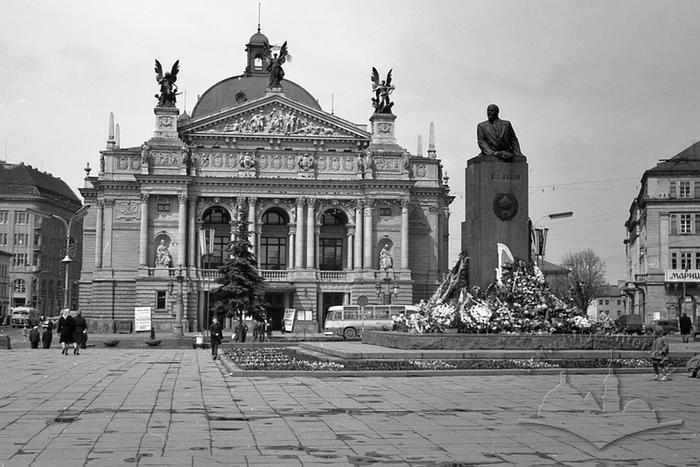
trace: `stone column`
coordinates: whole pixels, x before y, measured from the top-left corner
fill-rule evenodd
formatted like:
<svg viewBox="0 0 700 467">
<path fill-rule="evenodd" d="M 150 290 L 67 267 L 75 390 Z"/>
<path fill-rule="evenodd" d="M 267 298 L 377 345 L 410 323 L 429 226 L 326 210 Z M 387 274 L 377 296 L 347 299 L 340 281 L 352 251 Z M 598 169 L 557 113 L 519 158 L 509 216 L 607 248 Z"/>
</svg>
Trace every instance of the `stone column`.
<svg viewBox="0 0 700 467">
<path fill-rule="evenodd" d="M 405 200 L 401 200 L 401 268 L 405 269 L 409 269 L 409 201 L 404 199 Z"/>
<path fill-rule="evenodd" d="M 190 201 L 189 208 L 189 213 L 188 250 L 188 266 L 192 267 L 196 267 L 197 262 L 196 259 L 198 255 L 198 246 L 196 243 L 196 226 L 197 222 L 196 215 L 196 198 L 194 198 Z"/>
<path fill-rule="evenodd" d="M 149 202 L 149 193 L 141 193 L 140 233 L 139 265 L 146 268 L 148 265 L 148 218 L 149 214 L 148 210 Z"/>
<path fill-rule="evenodd" d="M 372 269 L 374 264 L 372 256 L 373 250 L 373 236 L 372 232 L 373 226 L 373 209 L 371 200 L 366 200 L 364 208 L 364 243 L 363 248 L 364 252 L 363 259 L 363 265 L 365 269 Z"/>
<path fill-rule="evenodd" d="M 355 226 L 354 249 L 354 269 L 362 269 L 362 265 L 363 221 L 362 203 L 359 199 L 356 203 L 355 212 Z"/>
<path fill-rule="evenodd" d="M 103 240 L 103 220 L 104 202 L 100 199 L 97 203 L 96 221 L 95 240 L 95 268 L 102 268 Z"/>
<path fill-rule="evenodd" d="M 104 250 L 104 265 L 110 269 L 112 266 L 113 222 L 113 213 L 115 201 L 114 199 L 105 199 L 104 204 L 106 208 L 106 212 L 104 216 L 105 234 L 107 241 Z"/>
<path fill-rule="evenodd" d="M 256 255 L 256 225 L 257 227 L 256 218 L 256 206 L 257 198 L 253 197 L 248 197 L 248 217 L 249 235 L 249 239 L 251 246 L 251 252 Z"/>
<path fill-rule="evenodd" d="M 295 265 L 295 247 L 296 227 L 289 227 L 288 241 L 287 250 L 288 255 L 287 268 L 293 268 Z"/>
<path fill-rule="evenodd" d="M 178 196 L 179 206 L 178 229 L 178 253 L 177 264 L 173 265 L 175 268 L 179 265 L 186 266 L 186 257 L 185 259 L 186 251 L 187 213 L 187 193 L 179 193 Z"/>
<path fill-rule="evenodd" d="M 296 232 L 295 251 L 294 255 L 296 268 L 303 268 L 303 257 L 304 225 L 304 199 L 302 198 L 297 199 L 296 212 Z"/>
<path fill-rule="evenodd" d="M 306 268 L 315 268 L 315 199 L 307 199 L 307 220 L 306 225 L 307 233 L 306 256 Z"/>
<path fill-rule="evenodd" d="M 353 243 L 355 231 L 354 228 L 348 228 L 346 236 L 347 236 L 347 264 L 346 269 L 351 270 L 353 267 L 353 250 L 354 246 Z"/>
</svg>

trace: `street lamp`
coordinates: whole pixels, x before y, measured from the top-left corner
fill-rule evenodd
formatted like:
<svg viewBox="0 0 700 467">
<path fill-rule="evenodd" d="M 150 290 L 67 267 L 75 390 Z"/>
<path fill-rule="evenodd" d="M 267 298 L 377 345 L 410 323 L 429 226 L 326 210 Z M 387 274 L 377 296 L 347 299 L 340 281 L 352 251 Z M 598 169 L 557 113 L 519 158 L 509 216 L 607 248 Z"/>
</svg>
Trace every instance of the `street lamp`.
<svg viewBox="0 0 700 467">
<path fill-rule="evenodd" d="M 574 215 L 573 211 L 566 211 L 564 212 L 551 213 L 541 217 L 533 224 L 533 232 L 536 262 L 539 266 L 540 261 L 544 258 L 548 228 L 537 229 L 539 222 L 546 218 L 553 220 L 571 217 Z"/>
<path fill-rule="evenodd" d="M 391 296 L 397 296 L 399 287 L 395 280 L 395 274 L 390 275 L 389 269 L 387 267 L 384 271 L 384 277 L 378 278 L 376 283 L 375 288 L 377 295 L 377 300 L 382 294 L 383 289 L 385 286 L 386 290 L 383 294 L 383 298 L 382 303 L 385 305 L 391 304 L 392 300 Z"/>
<path fill-rule="evenodd" d="M 182 323 L 183 307 L 183 294 L 184 296 L 183 287 L 184 282 L 183 267 L 181 263 L 178 267 L 178 273 L 175 277 L 178 283 L 178 291 L 176 301 L 174 306 L 176 318 L 176 321 L 173 327 L 173 333 L 174 337 L 180 337 L 184 336 Z M 169 290 L 172 295 L 174 286 L 173 282 L 169 282 Z"/>
<path fill-rule="evenodd" d="M 69 271 L 72 260 L 69 253 L 70 243 L 70 233 L 73 222 L 85 216 L 91 205 L 85 205 L 73 214 L 67 222 L 63 217 L 53 214 L 50 216 L 62 222 L 66 230 L 66 254 L 62 261 L 65 266 L 65 288 L 63 308 L 68 309 L 70 306 L 70 290 Z"/>
</svg>

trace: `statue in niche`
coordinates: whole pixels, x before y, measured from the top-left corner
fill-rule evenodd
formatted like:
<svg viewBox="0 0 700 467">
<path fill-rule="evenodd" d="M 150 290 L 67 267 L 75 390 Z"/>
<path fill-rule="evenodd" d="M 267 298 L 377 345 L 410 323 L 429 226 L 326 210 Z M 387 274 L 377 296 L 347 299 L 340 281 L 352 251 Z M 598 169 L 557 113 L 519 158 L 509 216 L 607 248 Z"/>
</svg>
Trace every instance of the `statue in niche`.
<svg viewBox="0 0 700 467">
<path fill-rule="evenodd" d="M 492 155 L 506 162 L 511 161 L 514 156 L 523 156 L 520 149 L 519 143 L 512 126 L 509 121 L 499 119 L 499 109 L 497 105 L 492 104 L 487 107 L 487 114 L 488 120 L 477 124 L 477 141 L 482 155 Z"/>
<path fill-rule="evenodd" d="M 163 68 L 159 61 L 156 58 L 155 63 L 156 80 L 160 86 L 160 94 L 156 94 L 155 96 L 158 100 L 158 107 L 174 107 L 176 103 L 177 87 L 175 83 L 177 79 L 177 75 L 179 71 L 179 59 L 175 62 L 170 72 L 163 73 Z"/>
<path fill-rule="evenodd" d="M 170 253 L 165 241 L 165 239 L 161 239 L 156 251 L 156 262 L 155 260 L 156 267 L 165 268 L 169 268 L 172 262 Z"/>
<path fill-rule="evenodd" d="M 372 103 L 376 113 L 392 114 L 392 108 L 394 103 L 390 101 L 390 94 L 396 88 L 391 84 L 392 80 L 392 69 L 390 69 L 385 80 L 380 80 L 378 70 L 374 67 L 372 67 L 372 73 L 371 77 L 372 83 L 372 89 L 376 96 L 372 98 Z"/>
<path fill-rule="evenodd" d="M 385 270 L 393 268 L 393 258 L 390 252 L 389 243 L 385 243 L 381 251 L 380 252 L 380 256 L 379 261 L 380 269 Z"/>
<path fill-rule="evenodd" d="M 273 47 L 266 43 L 266 57 L 269 63 L 267 70 L 270 74 L 269 81 L 269 88 L 278 88 L 285 75 L 282 65 L 285 63 L 288 57 L 287 42 L 285 41 L 281 47 L 279 54 L 272 52 Z"/>
</svg>

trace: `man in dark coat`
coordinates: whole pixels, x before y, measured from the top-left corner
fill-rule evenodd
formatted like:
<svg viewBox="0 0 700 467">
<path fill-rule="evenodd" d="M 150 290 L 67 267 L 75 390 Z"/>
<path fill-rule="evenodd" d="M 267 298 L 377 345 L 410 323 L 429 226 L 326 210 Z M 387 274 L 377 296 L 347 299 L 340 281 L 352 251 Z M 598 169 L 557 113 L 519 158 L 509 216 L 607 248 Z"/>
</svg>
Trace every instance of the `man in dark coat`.
<svg viewBox="0 0 700 467">
<path fill-rule="evenodd" d="M 691 319 L 687 315 L 687 313 L 683 313 L 679 321 L 680 332 L 682 337 L 682 341 L 685 343 L 689 342 L 689 335 L 692 329 L 692 323 Z"/>
<path fill-rule="evenodd" d="M 477 125 L 477 142 L 482 155 L 493 155 L 504 161 L 510 161 L 515 156 L 523 156 L 520 149 L 519 143 L 512 126 L 509 121 L 498 119 L 499 109 L 494 103 L 487 107 L 487 116 L 488 120 Z"/>
<path fill-rule="evenodd" d="M 45 349 L 49 349 L 52 341 L 53 336 L 52 333 L 53 326 L 51 321 L 49 321 L 49 325 L 44 326 L 44 330 L 42 334 L 42 338 L 43 348 Z"/>
<path fill-rule="evenodd" d="M 74 320 L 75 324 L 74 337 L 74 354 L 79 354 L 79 348 L 86 348 L 85 344 L 87 335 L 87 323 L 84 317 L 82 317 L 81 311 L 77 311 Z"/>
<path fill-rule="evenodd" d="M 210 333 L 210 337 L 212 356 L 215 361 L 218 356 L 218 348 L 222 341 L 223 337 L 222 328 L 220 324 L 219 325 L 218 320 L 215 316 L 212 320 L 212 323 L 209 329 Z"/>
<path fill-rule="evenodd" d="M 31 330 L 29 334 L 29 339 L 30 345 L 32 349 L 38 349 L 40 338 L 39 332 L 38 330 L 38 326 L 34 326 Z"/>
</svg>

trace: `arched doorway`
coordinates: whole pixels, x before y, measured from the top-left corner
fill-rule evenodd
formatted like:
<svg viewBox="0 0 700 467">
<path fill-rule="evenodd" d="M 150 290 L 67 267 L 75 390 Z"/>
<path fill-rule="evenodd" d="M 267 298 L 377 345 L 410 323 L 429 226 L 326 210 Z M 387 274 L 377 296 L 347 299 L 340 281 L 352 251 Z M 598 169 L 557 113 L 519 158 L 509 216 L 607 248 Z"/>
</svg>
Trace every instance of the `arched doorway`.
<svg viewBox="0 0 700 467">
<path fill-rule="evenodd" d="M 348 244 L 347 230 L 348 218 L 342 210 L 336 209 L 328 209 L 321 214 L 320 225 L 318 265 L 320 270 L 343 270 L 345 265 L 349 269 L 353 265 L 348 265 L 346 260 L 347 256 L 345 253 L 350 246 Z"/>
</svg>

